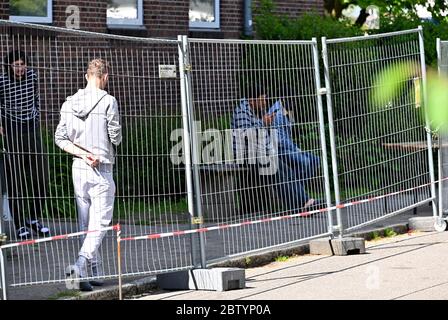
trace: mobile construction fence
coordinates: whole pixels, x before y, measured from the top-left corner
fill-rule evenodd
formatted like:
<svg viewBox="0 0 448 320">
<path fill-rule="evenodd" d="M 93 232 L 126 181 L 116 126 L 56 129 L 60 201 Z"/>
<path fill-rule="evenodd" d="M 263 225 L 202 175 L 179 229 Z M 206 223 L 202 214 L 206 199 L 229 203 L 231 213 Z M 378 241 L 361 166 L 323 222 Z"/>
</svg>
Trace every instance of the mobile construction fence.
<svg viewBox="0 0 448 320">
<path fill-rule="evenodd" d="M 423 30 L 419 29 L 365 37 L 355 37 L 347 39 L 322 39 L 329 118 L 331 147 L 336 204 L 356 201 L 361 198 L 370 198 L 380 194 L 394 193 L 400 190 L 410 190 L 387 198 L 343 209 L 337 209 L 338 215 L 343 219 L 342 223 L 344 231 L 349 231 L 435 200 L 435 190 L 431 134 L 424 129 L 428 126 L 427 117 L 424 122 L 419 119 L 419 114 L 426 98 L 426 72 L 423 42 Z M 405 70 L 400 70 L 402 81 L 401 91 L 384 106 L 375 105 L 370 96 L 376 76 L 386 68 L 400 63 L 412 63 L 415 69 L 412 75 L 406 75 Z M 412 189 L 423 184 L 427 187 Z M 436 207 L 434 203 L 433 212 L 436 216 Z"/>
<path fill-rule="evenodd" d="M 438 146 L 439 150 L 438 157 L 439 180 L 447 176 L 448 172 L 448 131 L 445 125 L 438 129 Z M 439 75 L 446 77 L 448 77 L 448 41 L 444 41 L 440 39 L 437 39 L 437 46 L 438 68 Z M 448 213 L 448 197 L 445 195 L 448 190 L 448 183 L 445 179 L 440 185 L 439 192 L 439 218 L 443 220 L 443 215 Z M 440 219 L 440 229 L 444 229 L 446 227 L 446 223 L 444 223 Z"/>
<path fill-rule="evenodd" d="M 175 40 L 147 39 L 108 35 L 0 21 L 1 56 L 19 48 L 29 55 L 28 68 L 35 71 L 40 102 L 39 142 L 42 148 L 10 150 L 4 146 L 5 161 L 16 155 L 38 164 L 38 182 L 25 180 L 8 188 L 9 203 L 19 203 L 24 208 L 33 208 L 39 198 L 42 210 L 34 217 L 30 209 L 20 214 L 40 219 L 51 231 L 53 238 L 41 238 L 36 235 L 26 243 L 17 239 L 13 221 L 5 223 L 8 242 L 0 248 L 3 283 L 12 286 L 66 282 L 67 267 L 75 262 L 84 236 L 88 233 L 107 232 L 96 259 L 104 265 L 104 275 L 88 279 L 136 276 L 189 269 L 282 246 L 287 246 L 325 235 L 336 235 L 434 200 L 432 161 L 430 149 L 431 138 L 415 115 L 419 100 L 409 95 L 426 86 L 421 30 L 335 41 L 323 39 L 322 58 L 317 39 L 309 41 L 250 41 L 190 39 L 182 36 Z M 71 175 L 71 157 L 54 146 L 53 135 L 59 119 L 60 106 L 66 98 L 85 85 L 83 78 L 87 64 L 93 58 L 105 58 L 111 65 L 108 92 L 118 99 L 124 139 L 118 148 L 114 173 L 116 188 L 114 215 L 109 227 L 99 230 L 88 230 L 79 224 Z M 373 77 L 396 61 L 412 61 L 417 65 L 414 77 L 407 82 L 407 88 L 383 111 L 371 111 L 367 96 Z M 270 108 L 271 116 L 257 122 L 250 122 L 263 116 L 248 105 L 248 99 L 265 93 L 266 99 L 249 99 L 253 107 Z M 422 149 L 409 151 L 401 146 L 413 141 L 426 141 Z M 326 93 L 328 115 L 321 102 Z M 321 86 L 321 74 L 325 76 L 326 89 Z M 423 109 L 425 94 L 418 105 Z M 13 207 L 11 211 L 14 219 L 18 216 Z M 398 144 L 400 148 L 390 148 L 390 144 Z M 7 285 L 2 285 L 5 298 Z M 407 165 L 412 160 L 416 167 Z"/>
</svg>

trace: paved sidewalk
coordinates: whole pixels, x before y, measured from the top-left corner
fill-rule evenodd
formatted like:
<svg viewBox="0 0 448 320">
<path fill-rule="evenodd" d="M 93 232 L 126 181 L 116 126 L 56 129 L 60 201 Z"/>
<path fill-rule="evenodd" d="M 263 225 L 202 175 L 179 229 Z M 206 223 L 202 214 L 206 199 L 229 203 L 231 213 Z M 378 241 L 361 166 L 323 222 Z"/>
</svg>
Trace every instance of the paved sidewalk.
<svg viewBox="0 0 448 320">
<path fill-rule="evenodd" d="M 41 299 L 45 300 L 51 298 L 61 298 L 63 294 L 67 294 L 67 287 L 63 284 L 55 284 L 51 285 L 36 285 L 24 287 L 8 287 L 8 299 L 15 300 L 30 300 Z M 384 229 L 396 225 L 405 226 L 408 222 L 409 218 L 416 217 L 428 216 L 432 215 L 432 208 L 428 205 L 418 208 L 418 213 L 416 216 L 412 210 L 407 212 L 379 222 L 373 225 L 360 229 L 355 233 L 365 233 L 375 229 Z M 82 297 L 86 299 L 114 299 L 117 295 L 117 288 L 118 280 L 107 280 L 105 287 L 95 289 L 93 293 L 82 294 Z M 143 280 L 135 287 L 144 289 L 154 287 L 154 281 L 152 285 L 149 284 L 149 277 Z M 134 281 L 134 279 L 124 278 L 124 283 L 130 283 Z M 320 259 L 323 257 L 315 257 L 315 259 Z M 309 257 L 302 257 L 308 259 L 312 259 Z M 250 281 L 248 281 L 248 286 L 250 286 Z"/>
<path fill-rule="evenodd" d="M 291 258 L 284 262 L 275 262 L 265 266 L 246 270 L 246 288 L 224 292 L 187 290 L 183 291 L 154 291 L 149 295 L 138 299 L 146 300 L 275 300 L 342 299 L 346 300 L 357 299 L 378 299 L 382 300 L 407 299 L 448 299 L 448 275 L 446 271 L 448 259 L 448 232 L 438 233 L 434 232 L 426 233 L 415 232 L 367 243 L 366 254 L 346 256 L 314 256 L 308 255 Z"/>
</svg>

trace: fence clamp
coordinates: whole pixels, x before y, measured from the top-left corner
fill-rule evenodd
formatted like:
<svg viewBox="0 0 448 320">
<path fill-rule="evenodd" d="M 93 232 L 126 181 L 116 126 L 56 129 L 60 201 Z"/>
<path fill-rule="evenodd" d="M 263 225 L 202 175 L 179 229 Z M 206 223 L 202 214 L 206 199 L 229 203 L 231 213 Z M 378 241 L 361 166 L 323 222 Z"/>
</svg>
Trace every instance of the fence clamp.
<svg viewBox="0 0 448 320">
<path fill-rule="evenodd" d="M 318 95 L 326 95 L 327 93 L 327 89 L 325 88 L 319 88 L 318 91 Z"/>
<path fill-rule="evenodd" d="M 203 222 L 203 217 L 192 217 L 191 223 L 194 225 L 196 225 L 203 224 L 204 220 Z"/>
<path fill-rule="evenodd" d="M 339 225 L 335 225 L 331 227 L 331 232 L 336 231 L 336 232 L 340 232 L 341 230 L 340 226 Z"/>
<path fill-rule="evenodd" d="M 191 72 L 192 70 L 192 65 L 190 64 L 185 64 L 184 67 L 184 71 L 187 72 Z"/>
<path fill-rule="evenodd" d="M 1 233 L 0 236 L 0 246 L 4 245 L 6 243 L 7 239 L 7 235 L 3 233 Z"/>
</svg>

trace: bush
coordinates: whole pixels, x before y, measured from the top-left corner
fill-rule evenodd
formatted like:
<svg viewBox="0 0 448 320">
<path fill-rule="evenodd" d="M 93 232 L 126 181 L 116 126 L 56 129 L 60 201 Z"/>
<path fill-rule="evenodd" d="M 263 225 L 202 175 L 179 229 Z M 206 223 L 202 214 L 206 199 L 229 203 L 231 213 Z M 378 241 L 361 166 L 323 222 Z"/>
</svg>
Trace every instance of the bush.
<svg viewBox="0 0 448 320">
<path fill-rule="evenodd" d="M 178 129 L 182 129 L 182 120 L 180 116 L 175 115 L 173 116 L 167 115 L 165 116 L 131 117 L 123 118 L 123 140 L 118 149 L 117 162 L 117 195 L 125 197 L 156 195 L 161 199 L 173 195 L 178 195 L 185 192 L 185 184 L 184 175 L 171 163 L 170 154 L 172 148 L 178 141 L 170 141 L 172 131 Z"/>
<path fill-rule="evenodd" d="M 337 38 L 354 36 L 364 34 L 359 28 L 351 26 L 328 17 L 325 17 L 317 13 L 307 13 L 296 18 L 289 18 L 283 15 L 277 15 L 273 13 L 275 7 L 272 0 L 261 0 L 259 6 L 254 9 L 254 27 L 258 38 L 269 40 L 310 40 L 314 37 L 318 38 L 325 36 L 328 38 Z"/>
<path fill-rule="evenodd" d="M 117 187 L 115 212 L 130 208 L 137 207 L 143 211 L 145 207 L 156 208 L 158 213 L 163 213 L 162 207 L 166 207 L 168 212 L 172 203 L 177 206 L 175 211 L 181 211 L 179 207 L 185 200 L 185 176 L 180 169 L 175 168 L 170 159 L 170 152 L 173 145 L 178 142 L 170 142 L 171 131 L 182 127 L 181 118 L 177 116 L 166 116 L 162 117 L 135 117 L 123 119 L 123 140 L 118 149 L 116 161 L 114 178 Z M 73 157 L 59 149 L 54 142 L 54 131 L 49 129 L 42 129 L 42 136 L 45 149 L 48 155 L 49 179 L 47 210 L 46 215 L 50 217 L 69 218 L 76 218 L 76 209 L 71 169 Z M 157 205 L 160 203 L 164 204 L 164 206 Z"/>
<path fill-rule="evenodd" d="M 394 61 L 379 61 L 378 56 L 380 50 L 370 50 L 377 46 L 392 48 L 397 45 L 397 41 L 408 41 L 408 37 L 396 38 L 371 39 L 366 41 L 341 44 L 328 49 L 328 58 L 331 64 L 350 66 L 343 69 L 331 68 L 332 92 L 347 92 L 347 86 L 343 79 L 350 79 L 350 83 L 358 85 L 351 94 L 334 94 L 334 118 L 345 119 L 334 124 L 337 145 L 344 146 L 337 151 L 338 163 L 338 171 L 340 178 L 341 195 L 347 198 L 353 198 L 370 193 L 383 193 L 405 187 L 410 187 L 417 182 L 411 178 L 416 175 L 405 161 L 418 161 L 421 165 L 419 170 L 427 167 L 427 159 L 417 154 L 412 158 L 400 156 L 400 150 L 385 150 L 384 143 L 397 141 L 393 139 L 407 139 L 406 131 L 409 127 L 417 129 L 423 119 L 416 108 L 397 108 L 415 102 L 412 80 L 405 84 L 409 90 L 405 90 L 392 103 L 389 111 L 366 116 L 372 109 L 368 90 L 361 90 L 370 86 L 372 75 Z M 320 46 L 320 37 L 324 36 L 329 39 L 364 35 L 364 30 L 332 18 L 313 13 L 294 18 L 272 14 L 275 10 L 272 0 L 261 0 L 259 5 L 255 10 L 254 24 L 257 37 L 268 40 L 309 40 L 316 37 Z M 434 67 L 437 63 L 435 46 L 437 37 L 448 39 L 448 22 L 435 23 L 399 17 L 394 19 L 382 16 L 380 24 L 381 29 L 370 33 L 381 33 L 413 29 L 422 24 L 424 33 L 426 64 Z M 425 140 L 425 133 L 418 129 L 411 133 L 413 139 Z M 315 94 L 312 88 L 302 88 L 300 94 L 308 93 Z M 403 133 L 392 135 L 390 128 Z M 343 54 L 351 51 L 354 47 L 358 50 L 352 54 Z M 328 129 L 326 131 L 326 142 L 330 142 Z M 323 63 L 320 63 L 321 71 L 321 79 L 323 79 Z M 374 62 L 369 64 L 359 63 L 367 60 Z M 305 138 L 313 132 L 303 132 Z M 317 146 L 317 136 L 311 139 Z M 331 164 L 330 151 L 327 162 Z M 300 110 L 302 114 L 307 114 L 307 110 Z M 417 172 L 423 177 L 426 172 Z M 299 122 L 305 121 L 298 116 Z M 271 72 L 274 79 L 277 75 Z M 293 79 L 293 85 L 298 88 Z M 397 181 L 403 181 L 399 186 Z M 324 117 L 328 114 L 324 110 Z M 307 108 L 316 108 L 311 105 Z"/>
<path fill-rule="evenodd" d="M 74 190 L 73 186 L 71 169 L 73 156 L 63 151 L 57 147 L 54 141 L 54 132 L 51 130 L 42 126 L 42 137 L 44 152 L 47 152 L 48 157 L 47 158 L 49 171 L 47 195 L 48 199 L 46 202 L 46 213 L 43 215 L 50 218 L 66 218 L 71 219 L 76 217 L 76 208 Z"/>
<path fill-rule="evenodd" d="M 412 20 L 404 17 L 398 17 L 394 19 L 382 15 L 380 23 L 380 29 L 374 33 L 380 33 L 391 32 L 414 29 L 421 25 L 423 29 L 424 37 L 425 54 L 426 64 L 431 67 L 437 68 L 437 63 L 436 40 L 438 38 L 448 40 L 448 22 L 444 21 L 439 23 L 436 23 L 429 21 Z"/>
</svg>

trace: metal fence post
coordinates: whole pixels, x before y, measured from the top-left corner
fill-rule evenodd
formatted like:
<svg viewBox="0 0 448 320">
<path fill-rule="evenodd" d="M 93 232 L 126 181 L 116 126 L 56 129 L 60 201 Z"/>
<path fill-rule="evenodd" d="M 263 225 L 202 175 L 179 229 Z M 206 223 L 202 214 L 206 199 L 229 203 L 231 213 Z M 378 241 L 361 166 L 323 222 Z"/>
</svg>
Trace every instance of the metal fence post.
<svg viewBox="0 0 448 320">
<path fill-rule="evenodd" d="M 316 98 L 317 102 L 319 117 L 320 136 L 320 140 L 322 151 L 322 156 L 325 186 L 326 199 L 327 207 L 331 207 L 331 195 L 329 174 L 327 156 L 326 142 L 325 133 L 324 116 L 322 102 L 322 96 L 325 92 L 321 88 L 321 84 L 319 64 L 319 59 L 317 38 L 312 38 L 313 46 L 313 58 L 315 69 L 315 78 L 317 94 Z M 328 213 L 328 230 L 333 234 L 334 229 L 333 224 L 332 214 L 331 209 Z"/>
<path fill-rule="evenodd" d="M 444 163 L 446 156 L 446 152 L 447 150 L 444 144 L 448 137 L 447 132 L 447 125 L 445 124 L 439 128 L 438 137 L 438 170 L 439 188 L 438 192 L 439 196 L 439 207 L 438 220 L 435 226 L 437 230 L 445 230 L 447 225 L 446 219 L 443 219 L 444 210 L 446 210 L 446 201 L 444 196 L 444 192 L 447 186 L 447 182 L 441 179 L 446 179 L 444 171 Z M 436 45 L 437 56 L 438 66 L 438 73 L 439 77 L 444 76 L 444 65 L 442 56 L 443 56 L 442 42 L 440 38 L 437 38 Z"/>
<path fill-rule="evenodd" d="M 438 141 L 438 173 L 439 187 L 438 191 L 439 199 L 438 203 L 439 207 L 439 216 L 440 220 L 442 219 L 443 211 L 443 202 L 442 198 L 443 198 L 442 188 L 443 184 L 442 180 L 443 176 L 442 171 L 443 170 L 442 165 L 442 142 L 443 136 L 441 132 L 439 132 Z M 441 45 L 440 38 L 437 38 L 436 41 L 437 60 L 438 62 L 438 71 L 439 77 L 441 74 Z"/>
<path fill-rule="evenodd" d="M 121 250 L 121 228 L 120 224 L 117 224 L 115 229 L 117 238 L 117 260 L 118 270 L 119 290 L 119 300 L 123 300 L 122 289 L 122 277 Z"/>
<path fill-rule="evenodd" d="M 2 186 L 0 180 L 0 288 L 2 291 L 2 299 L 5 300 L 7 299 L 6 286 L 6 282 L 5 263 L 4 259 L 3 250 L 1 247 L 6 240 L 6 236 L 3 232 L 4 211 L 3 203 L 3 201 L 4 203 Z M 1 157 L 3 156 L 0 152 L 0 170 L 3 170 L 2 160 Z"/>
<path fill-rule="evenodd" d="M 193 185 L 191 163 L 191 150 L 190 133 L 187 102 L 187 95 L 185 85 L 185 65 L 186 67 L 185 58 L 185 52 L 183 40 L 181 35 L 178 36 L 179 46 L 178 52 L 179 56 L 179 65 L 180 81 L 182 112 L 183 134 L 183 140 L 184 144 L 183 146 L 185 170 L 187 188 L 187 192 L 188 210 L 190 217 L 190 221 L 191 227 L 193 222 L 194 214 L 194 204 Z M 193 240 L 193 235 L 190 235 L 191 253 L 192 260 L 194 265 L 196 260 Z"/>
<path fill-rule="evenodd" d="M 327 105 L 330 139 L 333 177 L 335 197 L 335 204 L 338 205 L 340 204 L 340 196 L 337 163 L 336 144 L 335 139 L 334 124 L 332 104 L 330 75 L 329 71 L 329 67 L 327 49 L 326 37 L 322 37 L 322 54 L 324 65 L 324 70 L 326 90 Z M 339 238 L 342 238 L 343 230 L 343 226 L 341 216 L 341 212 L 340 208 L 336 208 L 337 223 L 337 227 L 335 228 L 338 232 Z"/>
<path fill-rule="evenodd" d="M 183 104 L 185 103 L 185 108 L 183 116 L 184 120 L 188 120 L 186 125 L 184 121 L 184 133 L 185 133 L 185 124 L 189 130 L 189 145 L 191 142 L 191 149 L 189 149 L 190 163 L 189 169 L 186 165 L 186 170 L 190 172 L 190 186 L 192 189 L 188 191 L 189 199 L 189 209 L 191 199 L 192 211 L 189 210 L 192 217 L 192 223 L 202 229 L 203 219 L 201 203 L 201 195 L 199 171 L 200 162 L 198 158 L 198 145 L 193 113 L 192 83 L 191 78 L 191 67 L 190 63 L 188 39 L 187 36 L 180 36 L 183 56 L 181 76 L 183 80 L 182 89 L 183 89 L 182 98 Z M 205 236 L 203 233 L 199 233 L 200 257 L 200 263 L 202 268 L 206 268 L 205 240 Z M 197 210 L 195 215 L 193 210 Z M 192 247 L 192 251 L 194 252 L 194 247 Z M 194 264 L 197 263 L 193 259 Z M 187 142 L 184 138 L 184 142 L 187 143 Z"/>
<path fill-rule="evenodd" d="M 430 124 L 428 116 L 427 107 L 427 82 L 426 69 L 424 47 L 423 29 L 420 25 L 418 28 L 419 41 L 420 51 L 420 59 L 422 71 L 422 77 L 423 99 L 423 103 L 425 110 L 425 119 L 426 127 L 429 128 Z M 427 131 L 428 158 L 429 164 L 429 168 L 431 187 L 431 194 L 432 202 L 433 216 L 436 217 L 437 215 L 437 210 L 436 195 L 435 184 L 434 167 L 432 150 L 432 139 L 431 132 Z"/>
<path fill-rule="evenodd" d="M 2 290 L 2 299 L 5 300 L 7 299 L 6 283 L 5 264 L 3 252 L 3 249 L 0 248 L 0 277 L 1 275 L 0 282 L 0 287 Z"/>
</svg>

